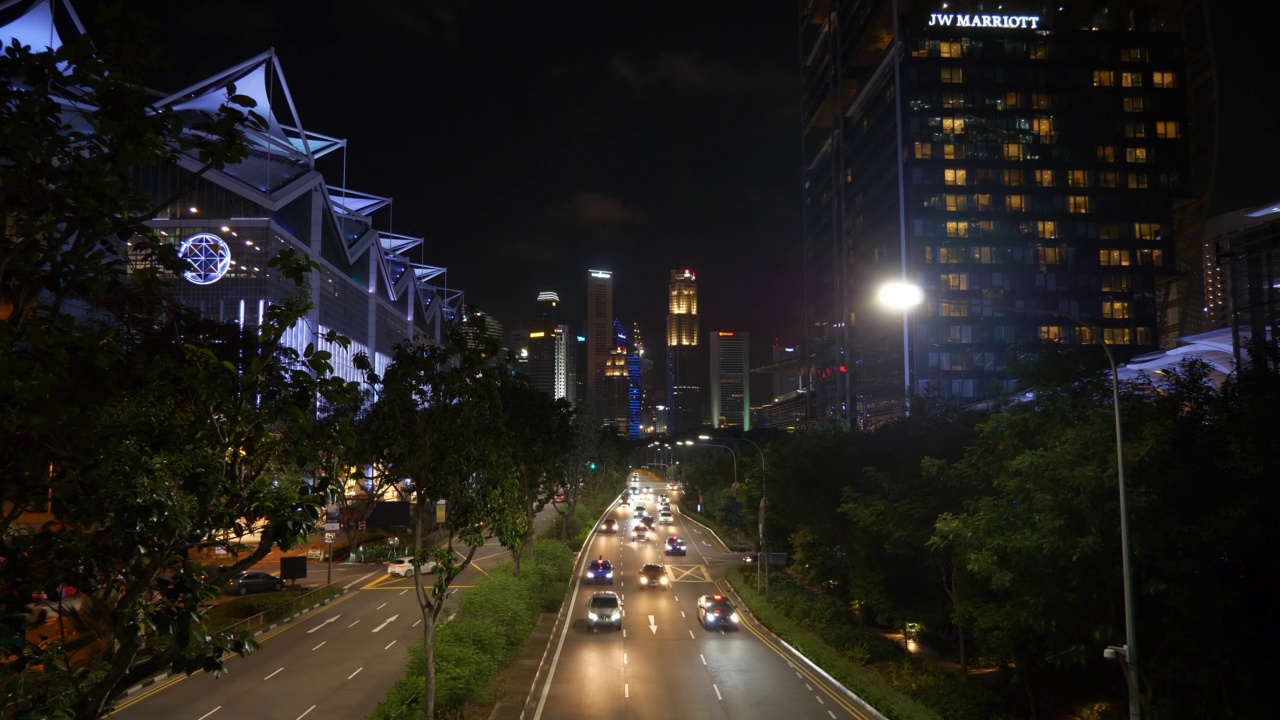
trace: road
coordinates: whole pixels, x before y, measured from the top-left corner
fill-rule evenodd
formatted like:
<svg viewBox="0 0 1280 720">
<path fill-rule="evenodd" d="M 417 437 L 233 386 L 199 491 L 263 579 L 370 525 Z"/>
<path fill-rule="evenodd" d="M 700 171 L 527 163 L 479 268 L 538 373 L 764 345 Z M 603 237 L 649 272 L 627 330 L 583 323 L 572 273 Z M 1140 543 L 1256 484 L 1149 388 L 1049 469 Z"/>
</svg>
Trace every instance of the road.
<svg viewBox="0 0 1280 720">
<path fill-rule="evenodd" d="M 801 660 L 792 656 L 771 634 L 754 624 L 740 606 L 741 629 L 735 631 L 705 630 L 697 620 L 698 597 L 724 591 L 716 582 L 728 565 L 741 561 L 741 554 L 727 553 L 711 533 L 679 513 L 679 495 L 673 495 L 674 525 L 658 525 L 649 542 L 634 542 L 630 535 L 636 521 L 629 510 L 615 508 L 620 530 L 617 534 L 595 533 L 580 560 L 603 556 L 615 563 L 615 583 L 612 587 L 582 584 L 582 562 L 578 568 L 579 581 L 571 590 L 567 617 L 551 640 L 552 647 L 526 704 L 524 717 L 540 720 L 603 718 L 785 718 L 789 720 L 875 717 Z M 624 614 L 622 629 L 593 631 L 587 626 L 585 604 L 594 591 L 608 589 L 622 595 Z M 637 580 L 640 566 L 647 562 L 663 562 L 671 582 L 668 590 L 641 589 Z M 665 539 L 673 533 L 686 538 L 688 556 L 664 556 Z M 664 491 L 653 475 L 645 475 L 642 484 Z"/>
<path fill-rule="evenodd" d="M 413 591 L 413 579 L 387 576 L 383 563 L 363 565 L 334 564 L 334 581 L 350 588 L 348 594 L 258 638 L 262 648 L 245 658 L 233 657 L 226 662 L 227 671 L 221 678 L 206 673 L 170 678 L 118 702 L 111 720 L 216 720 L 242 718 L 269 720 L 300 720 L 304 718 L 360 718 L 371 712 L 403 674 L 408 662 L 407 647 L 422 638 L 421 615 Z M 491 538 L 476 553 L 473 563 L 455 582 L 454 588 L 463 593 L 479 575 L 510 560 L 508 551 Z M 311 564 L 310 577 L 325 578 L 323 565 Z M 552 516 L 539 517 L 539 525 L 549 525 Z"/>
</svg>

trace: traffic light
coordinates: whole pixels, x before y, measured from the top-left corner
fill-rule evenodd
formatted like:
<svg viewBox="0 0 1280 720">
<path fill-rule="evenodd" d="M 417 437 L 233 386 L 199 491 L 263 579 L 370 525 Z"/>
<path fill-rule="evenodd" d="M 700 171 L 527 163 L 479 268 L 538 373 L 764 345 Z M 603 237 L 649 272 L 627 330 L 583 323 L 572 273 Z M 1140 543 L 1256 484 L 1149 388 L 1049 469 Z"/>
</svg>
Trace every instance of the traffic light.
<svg viewBox="0 0 1280 720">
<path fill-rule="evenodd" d="M 593 471 L 597 469 L 597 465 L 594 461 L 589 463 L 589 470 Z"/>
</svg>

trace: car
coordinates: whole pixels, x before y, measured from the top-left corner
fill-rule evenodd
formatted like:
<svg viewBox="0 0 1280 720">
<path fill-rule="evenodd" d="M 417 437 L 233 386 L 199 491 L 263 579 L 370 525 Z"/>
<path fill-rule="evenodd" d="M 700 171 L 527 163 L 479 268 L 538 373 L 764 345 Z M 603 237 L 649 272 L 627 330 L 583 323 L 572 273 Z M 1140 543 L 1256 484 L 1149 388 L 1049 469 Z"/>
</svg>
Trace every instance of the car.
<svg viewBox="0 0 1280 720">
<path fill-rule="evenodd" d="M 639 581 L 641 589 L 654 588 L 659 588 L 666 589 L 669 585 L 670 581 L 666 573 L 663 565 L 658 563 L 646 563 L 641 568 L 639 572 Z"/>
<path fill-rule="evenodd" d="M 591 561 L 588 566 L 584 578 L 587 583 L 600 583 L 613 584 L 614 570 L 612 563 L 608 560 L 600 556 L 597 560 Z"/>
<path fill-rule="evenodd" d="M 619 507 L 630 507 L 630 499 L 624 495 L 619 502 Z"/>
<path fill-rule="evenodd" d="M 601 524 L 600 531 L 606 533 L 616 533 L 618 525 L 617 520 L 613 518 L 606 518 Z"/>
<path fill-rule="evenodd" d="M 587 604 L 588 625 L 593 630 L 601 626 L 609 626 L 620 630 L 622 622 L 622 602 L 618 595 L 611 591 L 597 591 L 592 595 Z"/>
<path fill-rule="evenodd" d="M 632 536 L 633 541 L 640 542 L 647 542 L 649 537 L 648 530 L 650 529 L 643 524 L 636 524 L 633 529 Z"/>
<path fill-rule="evenodd" d="M 664 510 L 659 513 L 658 523 L 666 525 L 673 524 L 674 518 L 670 510 Z"/>
<path fill-rule="evenodd" d="M 424 564 L 414 564 L 412 556 L 405 556 L 388 561 L 387 570 L 388 575 L 402 577 L 412 577 L 416 572 L 420 572 L 428 574 L 439 571 L 436 561 L 429 560 Z"/>
<path fill-rule="evenodd" d="M 655 518 L 647 513 L 640 519 L 642 524 L 651 530 L 654 528 Z"/>
<path fill-rule="evenodd" d="M 687 555 L 686 544 L 682 537 L 676 536 L 668 536 L 664 552 L 667 555 L 676 555 L 683 556 Z"/>
<path fill-rule="evenodd" d="M 659 496 L 662 503 L 663 504 L 667 504 L 669 501 L 669 496 L 667 493 L 663 493 Z"/>
<path fill-rule="evenodd" d="M 244 595 L 250 592 L 283 591 L 284 587 L 284 580 L 264 572 L 256 571 L 245 571 L 237 574 L 229 580 L 224 588 L 224 593 Z"/>
<path fill-rule="evenodd" d="M 725 596 L 718 594 L 701 596 L 698 601 L 697 608 L 699 622 L 707 629 L 719 628 L 724 629 L 738 629 L 739 617 L 732 604 Z"/>
<path fill-rule="evenodd" d="M 646 509 L 644 505 L 640 503 L 637 503 L 633 510 L 633 517 L 637 519 L 641 518 L 646 514 Z"/>
</svg>

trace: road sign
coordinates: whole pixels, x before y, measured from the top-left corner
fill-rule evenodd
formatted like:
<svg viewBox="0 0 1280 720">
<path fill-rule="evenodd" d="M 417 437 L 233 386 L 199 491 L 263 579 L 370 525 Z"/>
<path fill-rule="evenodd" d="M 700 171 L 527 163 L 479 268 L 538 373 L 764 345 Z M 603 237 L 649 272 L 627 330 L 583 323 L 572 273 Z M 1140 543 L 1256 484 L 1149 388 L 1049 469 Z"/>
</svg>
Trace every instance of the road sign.
<svg viewBox="0 0 1280 720">
<path fill-rule="evenodd" d="M 358 530 L 362 530 L 362 531 L 366 529 L 366 522 L 364 521 L 359 521 L 358 524 Z"/>
<path fill-rule="evenodd" d="M 324 530 L 329 531 L 338 531 L 340 528 L 340 523 L 336 522 L 326 522 Z"/>
<path fill-rule="evenodd" d="M 323 559 L 324 555 L 323 551 L 317 545 L 312 545 L 307 552 L 307 558 L 310 560 L 319 560 Z"/>
<path fill-rule="evenodd" d="M 335 537 L 335 533 L 331 532 L 326 532 L 324 537 L 324 541 L 330 544 L 334 542 Z"/>
</svg>

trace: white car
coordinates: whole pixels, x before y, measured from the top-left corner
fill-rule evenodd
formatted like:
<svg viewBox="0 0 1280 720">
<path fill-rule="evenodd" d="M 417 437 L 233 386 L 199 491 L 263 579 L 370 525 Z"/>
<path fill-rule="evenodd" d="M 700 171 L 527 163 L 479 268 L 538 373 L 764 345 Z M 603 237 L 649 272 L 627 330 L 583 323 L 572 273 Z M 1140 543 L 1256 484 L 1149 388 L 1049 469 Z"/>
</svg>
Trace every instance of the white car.
<svg viewBox="0 0 1280 720">
<path fill-rule="evenodd" d="M 415 569 L 412 557 L 407 556 L 392 560 L 387 565 L 387 573 L 392 576 L 407 577 L 412 577 L 415 573 Z M 437 563 L 432 560 L 428 560 L 425 565 L 419 567 L 418 571 L 428 574 L 437 572 L 438 568 Z"/>
<path fill-rule="evenodd" d="M 673 524 L 674 520 L 673 515 L 668 509 L 660 512 L 657 523 L 665 525 Z"/>
<path fill-rule="evenodd" d="M 649 538 L 648 528 L 643 524 L 638 524 L 633 528 L 632 537 L 633 541 L 638 542 L 647 542 Z"/>
</svg>

